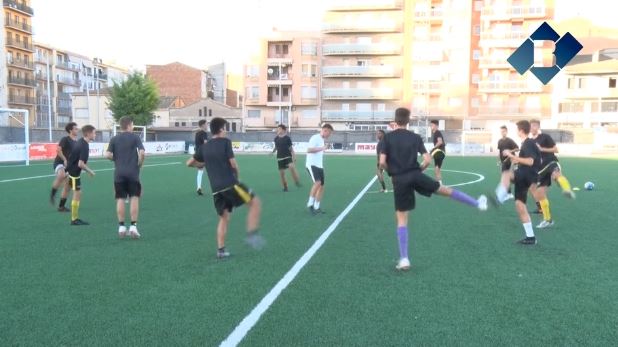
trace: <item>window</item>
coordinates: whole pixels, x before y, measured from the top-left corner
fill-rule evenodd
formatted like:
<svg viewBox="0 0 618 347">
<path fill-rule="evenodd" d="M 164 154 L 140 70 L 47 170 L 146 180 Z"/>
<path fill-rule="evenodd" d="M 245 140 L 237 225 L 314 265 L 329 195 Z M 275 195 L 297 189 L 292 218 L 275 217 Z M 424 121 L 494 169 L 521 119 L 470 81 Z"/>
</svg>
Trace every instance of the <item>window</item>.
<svg viewBox="0 0 618 347">
<path fill-rule="evenodd" d="M 616 78 L 609 78 L 609 88 L 616 88 L 617 80 Z"/>
<path fill-rule="evenodd" d="M 199 116 L 197 117 L 203 117 L 202 110 L 202 109 L 197 110 L 199 111 Z"/>
<path fill-rule="evenodd" d="M 208 111 L 207 107 L 203 107 L 203 114 L 205 118 L 208 113 L 206 112 Z"/>
<path fill-rule="evenodd" d="M 208 116 L 211 117 L 212 117 L 212 109 L 209 109 L 208 112 Z"/>
<path fill-rule="evenodd" d="M 283 45 L 282 50 L 283 50 L 283 54 L 287 54 L 289 53 L 288 49 L 288 45 L 286 44 L 287 45 Z"/>
<path fill-rule="evenodd" d="M 302 117 L 305 118 L 317 118 L 319 113 L 318 110 L 303 110 L 302 113 Z"/>
<path fill-rule="evenodd" d="M 283 97 L 288 97 L 289 95 L 289 90 L 290 92 L 289 88 L 284 88 L 283 87 L 282 92 Z"/>
<path fill-rule="evenodd" d="M 251 87 L 247 87 L 247 98 L 250 99 L 259 99 L 259 87 L 257 86 L 253 86 Z"/>
<path fill-rule="evenodd" d="M 179 127 L 179 122 L 175 122 L 174 125 L 175 123 L 175 127 Z"/>
<path fill-rule="evenodd" d="M 186 122 L 181 122 L 181 126 L 184 127 L 186 127 Z"/>
<path fill-rule="evenodd" d="M 248 110 L 247 113 L 247 117 L 250 118 L 261 118 L 261 110 Z"/>
<path fill-rule="evenodd" d="M 302 55 L 311 56 L 316 56 L 317 54 L 317 44 L 314 42 L 303 42 L 301 46 L 301 53 Z"/>
<path fill-rule="evenodd" d="M 473 29 L 473 32 L 474 36 L 480 36 L 480 33 L 481 29 L 479 25 L 475 25 Z"/>
<path fill-rule="evenodd" d="M 317 75 L 317 65 L 315 64 L 302 64 L 302 71 L 303 77 L 316 77 Z"/>
<path fill-rule="evenodd" d="M 192 126 L 195 127 L 199 126 L 198 125 L 198 122 L 192 122 Z"/>
<path fill-rule="evenodd" d="M 317 97 L 317 87 L 311 86 L 302 86 L 301 89 L 301 98 L 304 99 L 316 99 Z"/>
<path fill-rule="evenodd" d="M 259 75 L 259 66 L 255 65 L 249 65 L 251 66 L 247 66 L 247 73 L 246 71 L 247 77 L 258 77 Z"/>
<path fill-rule="evenodd" d="M 473 50 L 473 60 L 474 60 L 478 61 L 480 58 L 481 53 L 480 50 Z"/>
</svg>

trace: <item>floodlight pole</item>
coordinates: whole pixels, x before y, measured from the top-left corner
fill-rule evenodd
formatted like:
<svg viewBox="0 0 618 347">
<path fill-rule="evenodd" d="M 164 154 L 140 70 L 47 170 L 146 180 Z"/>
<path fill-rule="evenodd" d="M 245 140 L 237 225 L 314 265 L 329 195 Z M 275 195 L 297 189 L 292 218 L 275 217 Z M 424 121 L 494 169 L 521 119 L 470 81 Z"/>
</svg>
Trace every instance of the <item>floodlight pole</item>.
<svg viewBox="0 0 618 347">
<path fill-rule="evenodd" d="M 47 81 L 47 90 L 48 98 L 47 102 L 48 108 L 48 123 L 49 141 L 51 142 L 53 141 L 52 136 L 52 128 L 51 121 L 52 117 L 51 114 L 51 99 L 52 97 L 51 92 L 50 73 L 50 69 L 49 54 L 46 54 L 46 59 Z"/>
</svg>

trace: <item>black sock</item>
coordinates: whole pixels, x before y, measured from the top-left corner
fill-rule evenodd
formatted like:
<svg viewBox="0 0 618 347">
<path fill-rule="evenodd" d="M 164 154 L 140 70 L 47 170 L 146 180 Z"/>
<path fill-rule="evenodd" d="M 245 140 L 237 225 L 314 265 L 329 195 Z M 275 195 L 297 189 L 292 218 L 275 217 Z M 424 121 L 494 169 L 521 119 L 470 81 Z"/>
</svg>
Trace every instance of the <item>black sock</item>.
<svg viewBox="0 0 618 347">
<path fill-rule="evenodd" d="M 380 181 L 381 186 L 383 190 L 386 190 L 385 182 L 383 181 L 384 180 Z"/>
<path fill-rule="evenodd" d="M 225 252 L 225 247 L 220 247 L 222 248 L 218 248 L 218 252 L 222 253 Z"/>
<path fill-rule="evenodd" d="M 65 206 L 67 199 L 68 198 L 61 198 L 59 203 L 59 207 L 65 207 Z"/>
<path fill-rule="evenodd" d="M 259 229 L 254 229 L 256 230 L 249 231 L 248 234 L 250 235 L 254 235 L 258 233 Z"/>
<path fill-rule="evenodd" d="M 56 193 L 57 193 L 57 189 L 56 188 L 52 188 L 51 191 L 51 196 L 54 197 L 55 197 Z"/>
<path fill-rule="evenodd" d="M 512 190 L 510 186 L 509 185 L 508 191 L 507 189 L 508 194 L 512 194 Z"/>
<path fill-rule="evenodd" d="M 123 221 L 118 223 L 119 225 L 120 226 L 124 226 L 125 224 L 125 222 Z"/>
<path fill-rule="evenodd" d="M 131 221 L 131 226 L 136 226 L 137 222 L 138 221 Z"/>
<path fill-rule="evenodd" d="M 542 210 L 540 202 L 536 202 L 536 205 L 538 210 Z"/>
</svg>

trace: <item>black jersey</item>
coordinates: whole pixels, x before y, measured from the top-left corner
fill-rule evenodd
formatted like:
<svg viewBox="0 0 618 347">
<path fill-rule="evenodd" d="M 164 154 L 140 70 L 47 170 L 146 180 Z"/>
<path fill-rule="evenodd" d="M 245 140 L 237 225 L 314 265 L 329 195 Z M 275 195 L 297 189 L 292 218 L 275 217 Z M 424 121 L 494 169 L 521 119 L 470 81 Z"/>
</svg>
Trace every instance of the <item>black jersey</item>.
<svg viewBox="0 0 618 347">
<path fill-rule="evenodd" d="M 435 148 L 437 148 L 443 151 L 444 153 L 445 149 L 445 142 L 444 138 L 442 134 L 439 130 L 436 130 L 432 135 L 432 139 L 434 147 Z M 438 139 L 442 139 L 442 144 L 438 146 L 436 146 L 438 142 Z"/>
<path fill-rule="evenodd" d="M 207 141 L 207 132 L 203 130 L 200 129 L 200 130 L 196 132 L 195 139 L 195 147 L 197 153 L 197 149 Z"/>
<path fill-rule="evenodd" d="M 520 164 L 517 170 L 522 173 L 533 175 L 537 175 L 541 168 L 541 153 L 534 140 L 528 138 L 522 142 L 521 148 L 519 154 L 520 158 L 533 158 L 533 165 L 529 166 Z"/>
<path fill-rule="evenodd" d="M 113 157 L 115 169 L 115 173 L 114 178 L 115 182 L 121 182 L 126 180 L 131 181 L 139 181 L 139 174 L 140 170 L 139 165 L 138 150 L 145 150 L 141 140 L 136 134 L 128 132 L 122 132 L 111 139 L 109 143 L 107 151 L 113 153 Z"/>
<path fill-rule="evenodd" d="M 416 170 L 420 170 L 420 166 L 418 162 L 418 153 L 423 154 L 427 152 L 421 137 L 413 132 L 403 129 L 398 129 L 385 135 L 383 142 L 382 153 L 386 154 L 387 169 L 390 176 L 404 174 Z"/>
<path fill-rule="evenodd" d="M 207 172 L 211 186 L 212 192 L 218 192 L 238 184 L 235 170 L 231 167 L 230 159 L 234 158 L 231 139 L 223 138 L 213 138 L 200 147 L 199 151 L 195 153 L 194 158 L 196 161 L 205 163 L 205 168 Z"/>
<path fill-rule="evenodd" d="M 551 136 L 547 134 L 541 133 L 533 141 L 543 148 L 553 148 L 556 144 Z M 541 158 L 543 167 L 553 161 L 559 161 L 554 153 L 541 152 Z"/>
<path fill-rule="evenodd" d="M 277 152 L 277 158 L 288 158 L 292 156 L 292 148 L 293 144 L 291 138 L 287 135 L 281 137 L 280 136 L 276 136 L 274 140 L 275 148 Z"/>
<path fill-rule="evenodd" d="M 507 157 L 503 155 L 503 151 L 506 150 L 513 151 L 519 149 L 519 147 L 515 142 L 515 141 L 508 137 L 504 137 L 506 138 L 502 138 L 498 141 L 498 145 L 499 157 L 501 161 L 504 161 Z"/>
<path fill-rule="evenodd" d="M 80 177 L 82 169 L 79 166 L 79 161 L 87 162 L 89 158 L 89 144 L 83 137 L 76 142 L 68 159 L 67 171 L 71 177 Z"/>
<path fill-rule="evenodd" d="M 68 160 L 73 148 L 75 145 L 77 141 L 72 139 L 70 136 L 64 136 L 60 141 L 58 145 L 60 147 L 63 154 L 67 161 L 68 163 Z M 56 156 L 54 162 L 53 166 L 55 167 L 60 164 L 64 164 L 64 161 L 59 157 L 61 156 Z"/>
</svg>

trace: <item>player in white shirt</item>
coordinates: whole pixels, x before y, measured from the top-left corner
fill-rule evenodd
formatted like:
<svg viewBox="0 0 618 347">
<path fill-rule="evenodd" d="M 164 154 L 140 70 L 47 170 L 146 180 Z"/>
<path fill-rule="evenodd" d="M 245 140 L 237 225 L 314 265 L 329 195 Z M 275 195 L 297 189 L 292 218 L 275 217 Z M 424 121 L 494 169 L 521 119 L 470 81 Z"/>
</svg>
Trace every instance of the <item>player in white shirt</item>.
<svg viewBox="0 0 618 347">
<path fill-rule="evenodd" d="M 327 147 L 324 140 L 329 138 L 333 131 L 333 127 L 329 124 L 324 124 L 321 129 L 320 133 L 316 134 L 311 137 L 307 151 L 306 162 L 306 167 L 313 181 L 307 206 L 313 215 L 323 213 L 320 207 L 321 200 L 323 195 L 325 178 L 323 164 L 323 155 Z"/>
</svg>

